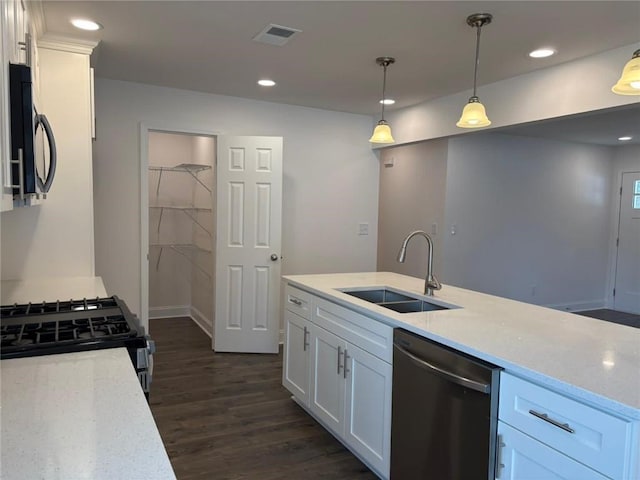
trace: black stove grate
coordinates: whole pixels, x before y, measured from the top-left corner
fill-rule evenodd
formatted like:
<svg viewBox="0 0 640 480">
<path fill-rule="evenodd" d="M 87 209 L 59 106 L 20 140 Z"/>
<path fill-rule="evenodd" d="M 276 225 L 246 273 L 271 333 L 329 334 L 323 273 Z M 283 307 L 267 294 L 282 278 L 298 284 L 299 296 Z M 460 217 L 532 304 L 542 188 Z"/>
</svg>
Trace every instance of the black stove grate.
<svg viewBox="0 0 640 480">
<path fill-rule="evenodd" d="M 0 307 L 0 358 L 12 358 L 16 356 L 25 356 L 32 352 L 44 353 L 49 349 L 55 349 L 56 353 L 77 351 L 89 348 L 107 348 L 111 346 L 122 346 L 142 337 L 143 333 L 138 330 L 136 318 L 117 296 L 102 298 L 10 305 Z"/>
</svg>

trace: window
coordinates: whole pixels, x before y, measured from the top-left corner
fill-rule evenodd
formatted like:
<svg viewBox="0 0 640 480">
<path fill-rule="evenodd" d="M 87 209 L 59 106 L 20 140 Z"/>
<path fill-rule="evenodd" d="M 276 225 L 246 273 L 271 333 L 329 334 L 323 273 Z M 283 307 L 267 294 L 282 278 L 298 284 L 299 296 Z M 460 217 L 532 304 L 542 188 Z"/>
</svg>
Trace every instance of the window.
<svg viewBox="0 0 640 480">
<path fill-rule="evenodd" d="M 640 180 L 636 180 L 634 183 L 633 207 L 635 209 L 640 209 Z"/>
</svg>

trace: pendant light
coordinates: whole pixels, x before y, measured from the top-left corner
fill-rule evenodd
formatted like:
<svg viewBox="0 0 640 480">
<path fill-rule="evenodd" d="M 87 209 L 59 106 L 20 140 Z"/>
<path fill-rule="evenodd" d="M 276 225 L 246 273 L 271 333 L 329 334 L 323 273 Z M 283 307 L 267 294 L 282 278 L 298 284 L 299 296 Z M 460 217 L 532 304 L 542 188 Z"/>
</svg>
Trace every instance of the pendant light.
<svg viewBox="0 0 640 480">
<path fill-rule="evenodd" d="M 623 70 L 621 77 L 618 81 L 612 88 L 613 92 L 620 95 L 640 95 L 640 48 L 633 53 L 632 58 L 629 62 L 627 62 Z"/>
<path fill-rule="evenodd" d="M 383 144 L 394 143 L 395 141 L 392 136 L 390 127 L 384 118 L 385 101 L 386 77 L 387 67 L 391 64 L 395 63 L 395 58 L 391 57 L 379 57 L 375 60 L 378 65 L 382 66 L 384 71 L 383 76 L 382 102 L 382 110 L 381 119 L 375 128 L 372 136 L 369 140 L 369 142 Z"/>
<path fill-rule="evenodd" d="M 489 126 L 491 123 L 486 114 L 485 108 L 477 96 L 477 77 L 479 61 L 479 55 L 481 27 L 492 22 L 492 15 L 487 13 L 478 13 L 469 16 L 466 21 L 468 25 L 477 29 L 474 76 L 473 91 L 473 95 L 469 98 L 469 102 L 464 108 L 461 117 L 456 125 L 461 128 L 477 128 Z"/>
</svg>

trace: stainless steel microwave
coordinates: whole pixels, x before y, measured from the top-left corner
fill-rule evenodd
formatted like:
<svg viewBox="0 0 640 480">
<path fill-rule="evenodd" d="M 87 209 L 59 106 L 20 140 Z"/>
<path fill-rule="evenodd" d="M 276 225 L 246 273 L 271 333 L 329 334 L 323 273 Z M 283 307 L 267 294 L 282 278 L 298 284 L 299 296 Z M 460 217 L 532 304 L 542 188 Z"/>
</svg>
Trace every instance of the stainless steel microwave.
<svg viewBox="0 0 640 480">
<path fill-rule="evenodd" d="M 33 197 L 40 198 L 40 196 L 45 198 L 50 189 L 54 179 L 57 162 L 57 156 L 55 140 L 51 126 L 46 116 L 36 110 L 32 86 L 31 68 L 27 65 L 17 64 L 10 64 L 10 100 L 11 138 L 11 174 L 14 199 L 25 201 Z"/>
</svg>

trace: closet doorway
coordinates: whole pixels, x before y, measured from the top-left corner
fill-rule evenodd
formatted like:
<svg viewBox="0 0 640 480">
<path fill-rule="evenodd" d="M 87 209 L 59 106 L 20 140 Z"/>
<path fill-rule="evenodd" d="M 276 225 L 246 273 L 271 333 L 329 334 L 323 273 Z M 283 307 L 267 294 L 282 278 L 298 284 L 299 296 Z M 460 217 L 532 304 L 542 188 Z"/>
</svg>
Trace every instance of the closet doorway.
<svg viewBox="0 0 640 480">
<path fill-rule="evenodd" d="M 149 326 L 149 319 L 184 316 L 191 317 L 212 339 L 212 348 L 219 352 L 278 353 L 280 330 L 281 245 L 283 168 L 283 138 L 263 136 L 221 136 L 211 133 L 157 129 L 140 124 L 141 222 L 140 249 L 141 323 Z"/>
<path fill-rule="evenodd" d="M 213 332 L 214 305 L 215 239 L 215 170 L 216 138 L 211 136 L 155 131 L 148 131 L 148 296 L 149 318 L 190 317 L 211 337 Z"/>
</svg>

